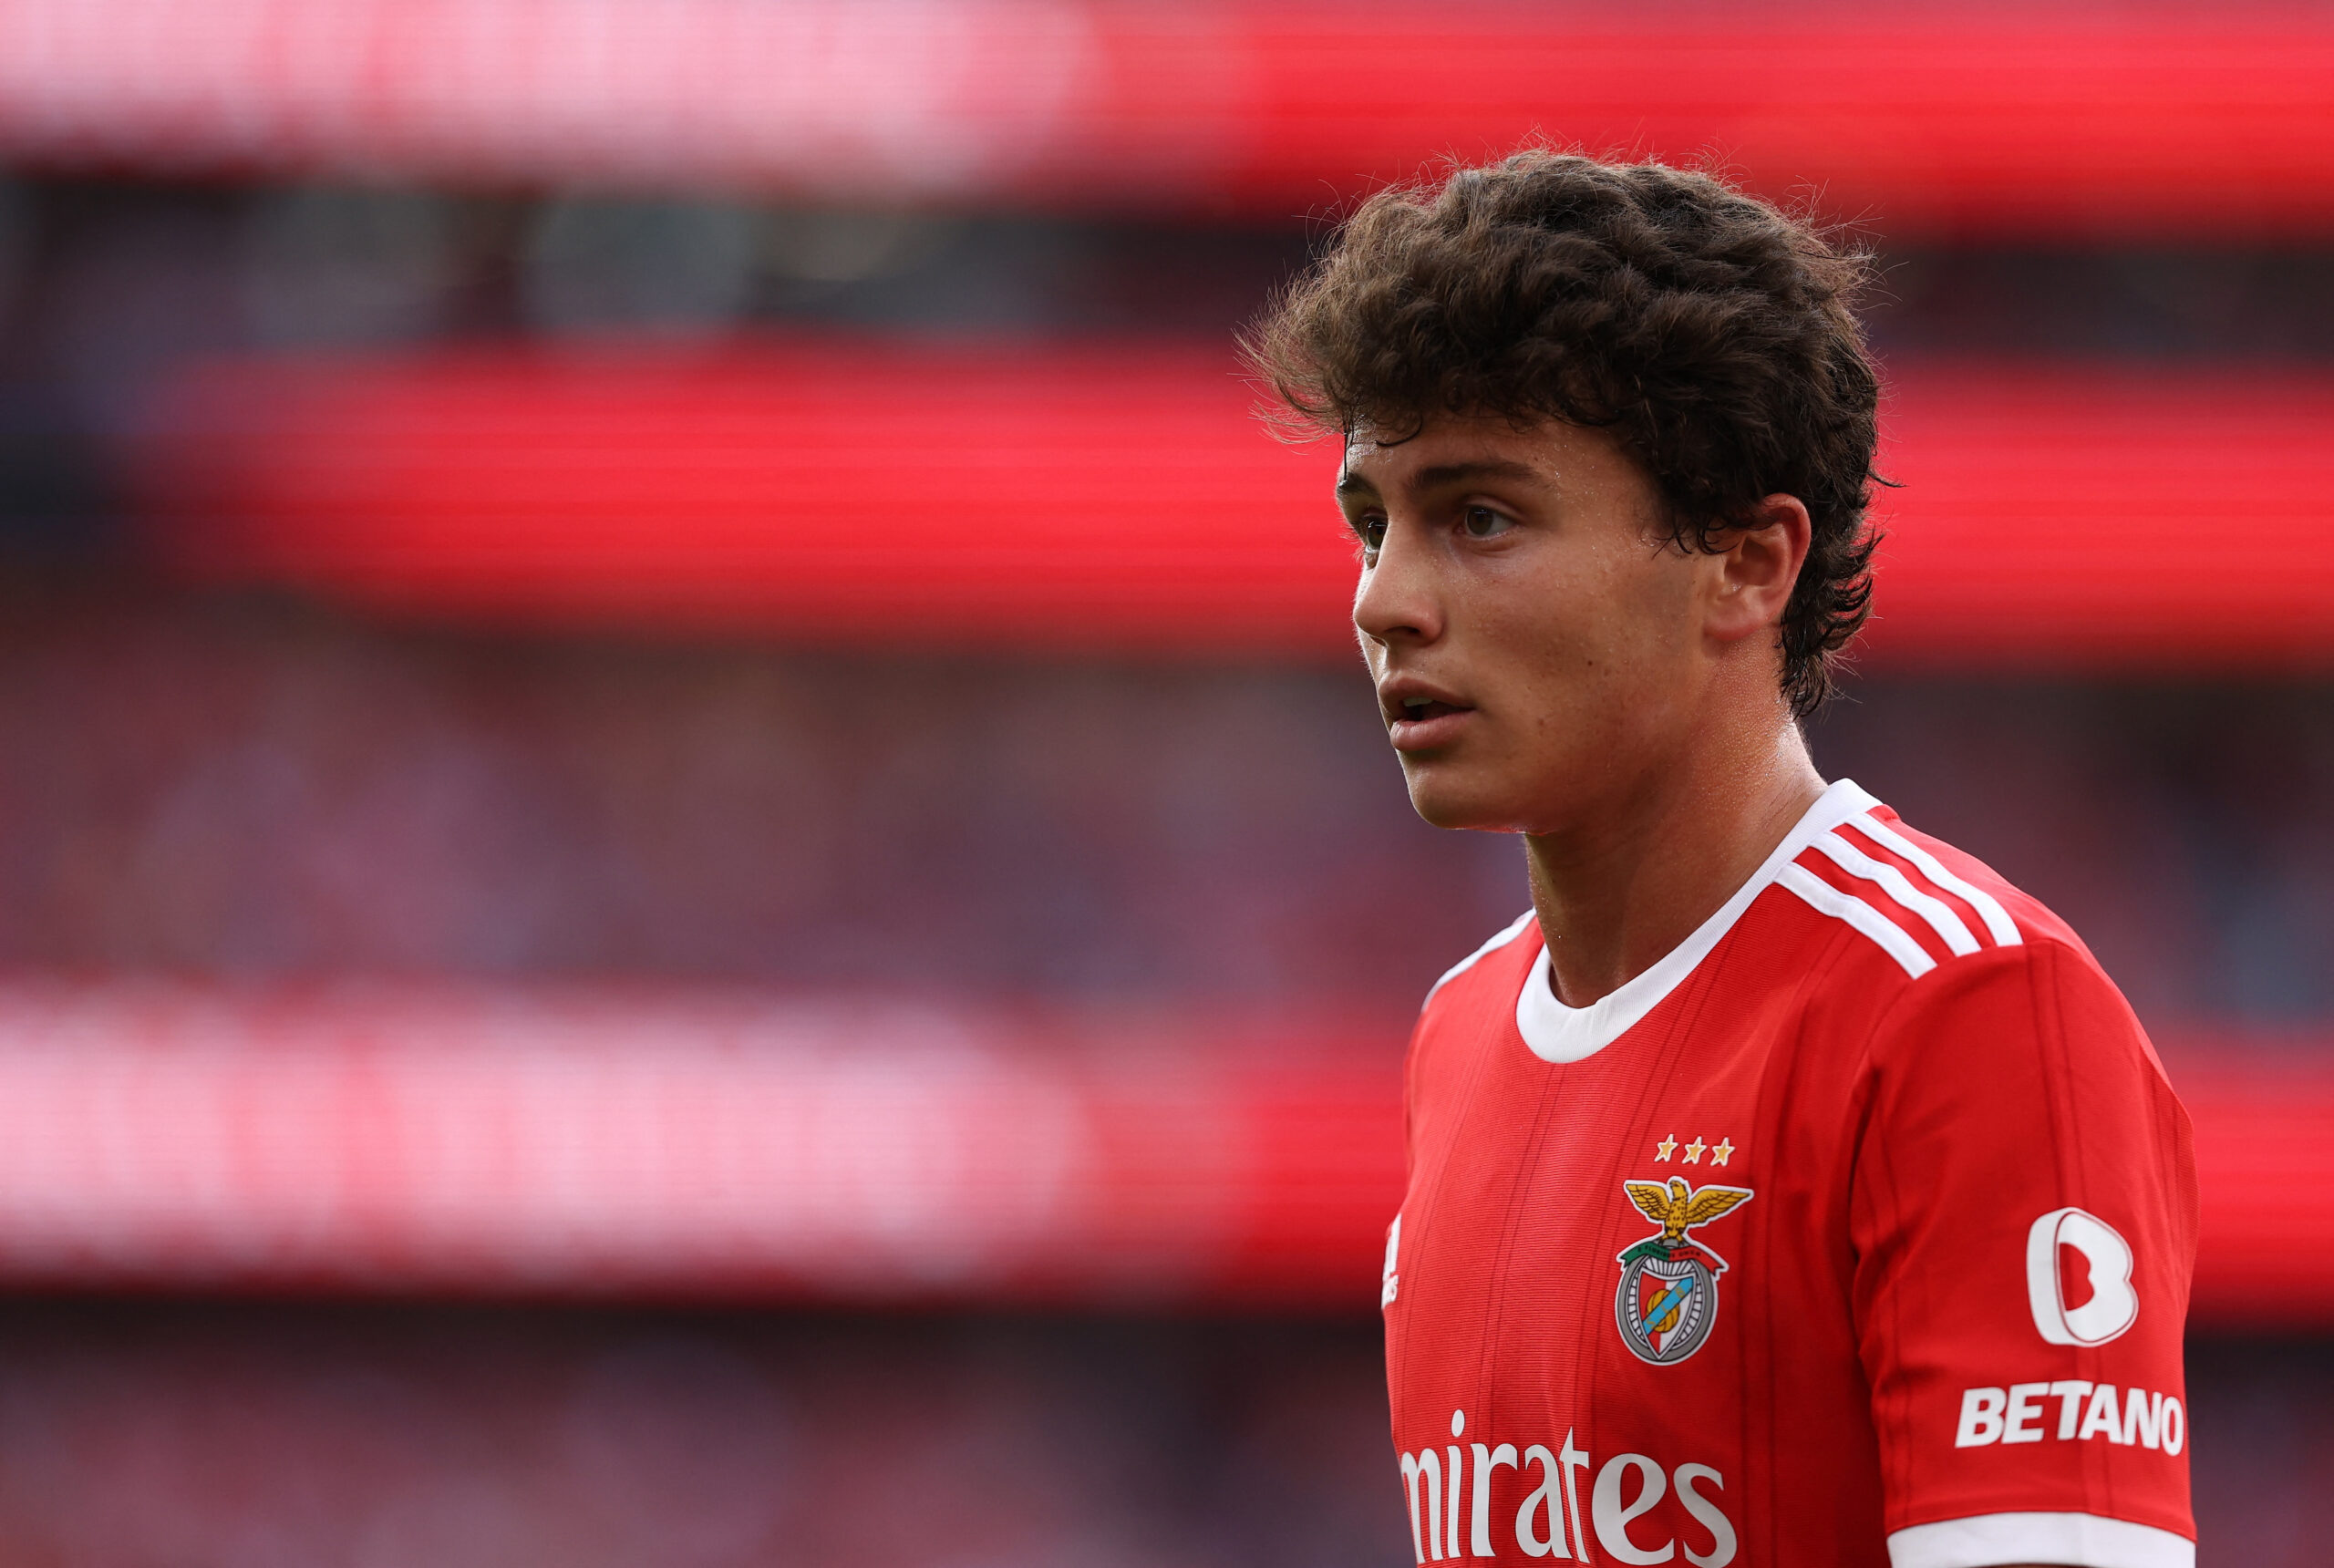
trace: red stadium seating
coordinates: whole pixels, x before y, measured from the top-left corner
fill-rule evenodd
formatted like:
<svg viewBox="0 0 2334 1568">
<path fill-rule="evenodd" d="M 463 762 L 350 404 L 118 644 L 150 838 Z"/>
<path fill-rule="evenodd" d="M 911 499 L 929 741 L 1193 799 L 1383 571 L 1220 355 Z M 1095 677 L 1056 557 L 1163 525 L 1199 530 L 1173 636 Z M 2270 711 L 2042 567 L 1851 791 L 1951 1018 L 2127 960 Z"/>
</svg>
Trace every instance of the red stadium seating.
<svg viewBox="0 0 2334 1568">
<path fill-rule="evenodd" d="M 832 341 L 784 344 L 705 358 L 650 350 L 240 363 L 192 374 L 157 404 L 141 479 L 159 548 L 188 570 L 218 581 L 286 583 L 408 613 L 751 632 L 801 642 L 1095 650 L 1180 656 L 1343 655 L 1354 557 L 1327 496 L 1334 449 L 1276 445 L 1246 417 L 1254 397 L 1225 357 L 1141 346 L 935 347 Z M 1870 653 L 1875 663 L 2005 668 L 2322 667 L 2334 655 L 2334 541 L 2322 472 L 2334 381 L 2317 374 L 2196 370 L 2172 378 L 2081 366 L 1905 364 L 1885 418 L 1885 467 L 1904 487 L 1883 493 L 1877 513 L 1889 531 Z"/>
</svg>

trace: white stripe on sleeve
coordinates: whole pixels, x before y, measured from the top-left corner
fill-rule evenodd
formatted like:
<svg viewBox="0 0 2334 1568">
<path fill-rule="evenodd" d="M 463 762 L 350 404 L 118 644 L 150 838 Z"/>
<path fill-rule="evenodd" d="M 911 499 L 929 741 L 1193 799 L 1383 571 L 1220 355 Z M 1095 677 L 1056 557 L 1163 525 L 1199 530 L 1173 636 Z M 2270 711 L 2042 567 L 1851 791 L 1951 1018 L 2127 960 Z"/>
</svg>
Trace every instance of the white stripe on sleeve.
<svg viewBox="0 0 2334 1568">
<path fill-rule="evenodd" d="M 1851 874 L 1874 882 L 1905 908 L 1920 916 L 1956 955 L 1978 952 L 1979 944 L 1964 921 L 1943 901 L 1916 888 L 1898 867 L 1865 855 L 1834 831 L 1816 838 L 1812 846 Z"/>
<path fill-rule="evenodd" d="M 1975 908 L 1998 943 L 2003 945 L 2022 945 L 2022 936 L 2003 906 L 1994 897 L 1947 870 L 1933 854 L 1868 814 L 1852 819 L 1849 824 L 1909 860 L 1939 886 L 1957 894 Z"/>
<path fill-rule="evenodd" d="M 2195 1568 L 2195 1543 L 2169 1531 L 2084 1512 L 2003 1512 L 1919 1525 L 1894 1532 L 1886 1539 L 1892 1568 L 1988 1568 L 2013 1563 L 2063 1564 L 2067 1568 Z"/>
<path fill-rule="evenodd" d="M 1866 902 L 1835 889 L 1794 861 L 1781 868 L 1776 882 L 1823 913 L 1842 920 L 1874 941 L 1915 979 L 1936 966 L 1933 959 L 1908 933 Z"/>
</svg>

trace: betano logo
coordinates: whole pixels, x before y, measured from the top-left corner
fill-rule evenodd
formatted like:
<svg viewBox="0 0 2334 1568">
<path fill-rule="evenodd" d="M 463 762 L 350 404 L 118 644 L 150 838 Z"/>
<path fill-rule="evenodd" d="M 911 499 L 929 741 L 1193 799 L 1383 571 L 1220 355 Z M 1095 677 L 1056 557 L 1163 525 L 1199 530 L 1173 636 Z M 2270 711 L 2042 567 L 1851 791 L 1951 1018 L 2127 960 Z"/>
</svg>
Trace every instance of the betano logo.
<svg viewBox="0 0 2334 1568">
<path fill-rule="evenodd" d="M 1500 1556 L 1502 1546 L 1494 1532 L 1493 1492 L 1503 1470 L 1518 1472 L 1506 1485 L 1516 1489 L 1536 1475 L 1537 1485 L 1523 1495 L 1513 1517 L 1513 1543 L 1526 1557 L 1589 1562 L 1590 1553 L 1583 1531 L 1577 1476 L 1594 1466 L 1590 1454 L 1575 1446 L 1574 1430 L 1568 1430 L 1558 1449 L 1534 1442 L 1519 1451 L 1513 1443 L 1433 1446 L 1399 1456 L 1418 1563 Z M 1668 1470 L 1647 1455 L 1627 1453 L 1615 1456 L 1596 1471 L 1589 1500 L 1589 1525 L 1606 1557 L 1635 1568 L 1670 1562 L 1679 1552 L 1694 1568 L 1725 1568 L 1738 1553 L 1737 1532 L 1710 1494 L 1724 1491 L 1723 1478 L 1713 1467 L 1688 1462 Z M 1674 1487 L 1678 1501 L 1699 1530 L 1647 1545 L 1645 1526 L 1631 1527 L 1662 1502 Z M 1454 1439 L 1465 1432 L 1464 1411 L 1453 1412 L 1450 1429 Z M 1697 1550 L 1702 1534 L 1709 1536 L 1709 1550 Z"/>
<path fill-rule="evenodd" d="M 2076 1378 L 1965 1388 L 1956 1436 L 1956 1448 L 2041 1442 L 2048 1436 L 2046 1398 L 2059 1398 L 2056 1440 L 2085 1441 L 2102 1436 L 2112 1444 L 2139 1447 L 2177 1456 L 2185 1443 L 2185 1412 L 2178 1398 L 2131 1387 L 2120 1398 L 2117 1386 Z"/>
<path fill-rule="evenodd" d="M 2065 1207 L 2041 1214 L 2029 1229 L 2027 1267 L 2029 1304 L 2037 1331 L 2048 1344 L 2092 1347 L 2110 1342 L 2127 1331 L 2136 1320 L 2140 1304 L 2132 1279 L 2135 1257 L 2122 1236 L 2103 1221 L 2078 1207 Z M 2088 1276 L 2088 1289 L 2078 1305 L 2071 1305 L 2060 1253 L 2063 1247 L 2080 1255 Z"/>
</svg>

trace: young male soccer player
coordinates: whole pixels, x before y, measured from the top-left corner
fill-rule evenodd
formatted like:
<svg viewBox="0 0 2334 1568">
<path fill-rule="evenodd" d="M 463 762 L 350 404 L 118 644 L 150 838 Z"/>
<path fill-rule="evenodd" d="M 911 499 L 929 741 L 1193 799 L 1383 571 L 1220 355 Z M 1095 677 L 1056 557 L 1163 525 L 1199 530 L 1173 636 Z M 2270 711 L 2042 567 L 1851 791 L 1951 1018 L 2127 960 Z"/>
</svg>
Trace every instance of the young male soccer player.
<svg viewBox="0 0 2334 1568">
<path fill-rule="evenodd" d="M 1848 303 L 1859 265 L 1773 209 L 1696 173 L 1533 152 L 1369 201 L 1252 341 L 1252 354 L 1296 416 L 1346 439 L 1337 491 L 1361 549 L 1355 624 L 1415 807 L 1431 823 L 1522 834 L 1534 907 L 1439 982 L 1416 1028 L 1408 1068 L 1409 1187 L 1388 1243 L 1383 1294 L 1394 1436 L 1418 1560 L 1966 1568 L 2009 1563 L 2186 1568 L 2193 1563 L 2181 1351 L 2196 1210 L 2187 1122 L 2138 1023 L 2073 932 L 1982 864 L 1912 828 L 1853 783 L 1819 778 L 1799 729 L 1866 612 L 1876 383 Z"/>
</svg>

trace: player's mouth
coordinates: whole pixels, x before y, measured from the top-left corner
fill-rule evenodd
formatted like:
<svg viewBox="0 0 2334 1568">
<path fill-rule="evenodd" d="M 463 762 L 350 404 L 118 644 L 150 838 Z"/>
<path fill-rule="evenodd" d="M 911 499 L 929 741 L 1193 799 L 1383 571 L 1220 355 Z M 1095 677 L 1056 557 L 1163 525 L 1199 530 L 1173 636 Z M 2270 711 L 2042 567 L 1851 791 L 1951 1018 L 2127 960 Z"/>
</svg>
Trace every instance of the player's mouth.
<svg viewBox="0 0 2334 1568">
<path fill-rule="evenodd" d="M 1399 752 L 1432 750 L 1455 739 L 1475 710 L 1449 693 L 1407 677 L 1389 682 L 1380 689 L 1381 708 L 1387 723 L 1390 742 Z"/>
</svg>

